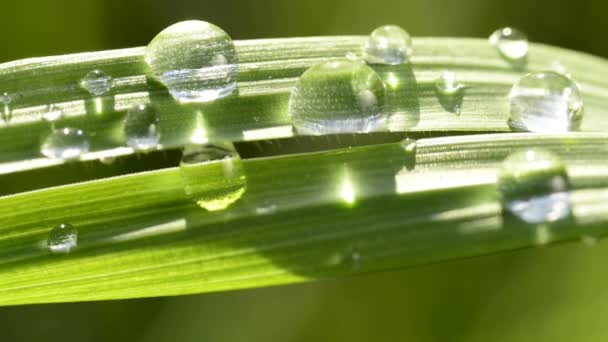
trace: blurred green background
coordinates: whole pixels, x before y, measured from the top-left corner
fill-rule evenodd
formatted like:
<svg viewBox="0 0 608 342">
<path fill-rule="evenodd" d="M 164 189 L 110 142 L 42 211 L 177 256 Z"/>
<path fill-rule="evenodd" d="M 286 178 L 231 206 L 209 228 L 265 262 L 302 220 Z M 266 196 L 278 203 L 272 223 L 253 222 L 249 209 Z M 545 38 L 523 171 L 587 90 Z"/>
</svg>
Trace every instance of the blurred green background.
<svg viewBox="0 0 608 342">
<path fill-rule="evenodd" d="M 184 297 L 0 308 L 0 341 L 304 341 L 601 341 L 608 337 L 604 316 L 608 309 L 608 278 L 603 261 L 608 259 L 608 243 L 601 242 L 593 246 L 576 243 L 396 271 L 300 285 Z M 235 39 L 320 35 L 366 34 L 378 25 L 390 23 L 402 26 L 415 36 L 461 36 L 486 37 L 496 28 L 507 25 L 518 27 L 535 41 L 571 48 L 608 57 L 608 44 L 603 43 L 608 22 L 601 17 L 608 7 L 604 0 L 548 1 L 399 0 L 315 0 L 301 1 L 261 0 L 255 1 L 235 0 L 211 1 L 193 0 L 21 0 L 2 3 L 0 61 L 37 56 L 145 45 L 158 32 L 174 22 L 186 19 L 203 19 L 219 25 Z"/>
</svg>

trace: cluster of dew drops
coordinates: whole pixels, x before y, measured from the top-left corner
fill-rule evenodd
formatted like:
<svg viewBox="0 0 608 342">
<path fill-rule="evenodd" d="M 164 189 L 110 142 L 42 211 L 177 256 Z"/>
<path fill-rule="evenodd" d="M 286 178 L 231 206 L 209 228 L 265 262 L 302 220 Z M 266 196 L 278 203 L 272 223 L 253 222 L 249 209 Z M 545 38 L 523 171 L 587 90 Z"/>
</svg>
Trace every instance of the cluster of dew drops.
<svg viewBox="0 0 608 342">
<path fill-rule="evenodd" d="M 411 64 L 416 51 L 410 35 L 399 26 L 387 25 L 374 30 L 359 51 L 312 66 L 301 75 L 290 95 L 288 110 L 295 131 L 300 134 L 315 135 L 347 133 L 362 133 L 387 130 L 388 118 L 382 111 L 386 85 L 372 66 L 398 67 Z M 145 60 L 156 80 L 163 84 L 174 98 L 181 103 L 208 102 L 232 95 L 237 88 L 238 58 L 234 44 L 228 34 L 215 25 L 201 21 L 186 21 L 172 25 L 157 35 L 146 48 Z M 543 150 L 515 151 L 506 158 L 498 176 L 498 192 L 505 212 L 531 224 L 542 224 L 570 218 L 569 181 L 565 166 L 555 154 Z M 548 70 L 526 74 L 514 83 L 508 97 L 510 106 L 509 125 L 519 131 L 556 133 L 577 130 L 582 122 L 583 104 L 577 84 L 564 72 Z M 185 153 L 182 168 L 186 191 L 202 207 L 210 211 L 226 209 L 241 196 L 246 185 L 238 154 L 229 146 L 197 146 Z M 141 104 L 130 109 L 125 117 L 124 130 L 127 145 L 136 150 L 149 150 L 157 147 L 160 141 L 159 118 L 155 108 L 148 104 Z M 54 130 L 42 144 L 41 154 L 50 158 L 73 159 L 89 151 L 88 135 L 79 128 L 63 127 Z M 496 30 L 488 40 L 500 55 L 514 66 L 525 64 L 528 57 L 528 41 L 523 33 L 509 27 Z M 48 250 L 54 253 L 67 253 L 77 246 L 77 230 L 69 224 L 61 224 L 52 230 L 48 239 Z M 224 189 L 207 189 L 188 179 L 198 177 L 195 166 L 202 162 L 217 162 L 217 172 L 222 172 L 229 178 Z M 469 87 L 460 81 L 457 72 L 443 69 L 433 83 L 439 97 L 461 98 Z M 79 85 L 92 96 L 98 98 L 110 94 L 113 84 L 112 77 L 100 70 L 93 70 L 83 77 Z M 42 116 L 44 120 L 53 123 L 62 117 L 62 109 L 51 104 Z M 10 116 L 12 97 L 0 93 L 0 109 L 5 118 Z M 327 92 L 341 95 L 335 98 L 327 96 Z M 460 104 L 453 111 L 460 115 Z"/>
</svg>

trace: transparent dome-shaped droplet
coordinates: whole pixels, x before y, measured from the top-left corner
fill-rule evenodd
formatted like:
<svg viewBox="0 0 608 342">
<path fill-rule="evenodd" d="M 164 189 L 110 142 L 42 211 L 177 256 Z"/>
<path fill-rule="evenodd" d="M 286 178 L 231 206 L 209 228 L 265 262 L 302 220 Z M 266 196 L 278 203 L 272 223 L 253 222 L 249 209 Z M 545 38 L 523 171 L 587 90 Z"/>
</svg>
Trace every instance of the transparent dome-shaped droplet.
<svg viewBox="0 0 608 342">
<path fill-rule="evenodd" d="M 498 190 L 501 201 L 505 210 L 525 222 L 535 224 L 559 221 L 569 217 L 571 213 L 570 190 L 570 184 L 564 163 L 553 153 L 543 150 L 527 150 L 513 153 L 504 160 L 498 176 Z"/>
<path fill-rule="evenodd" d="M 511 27 L 505 27 L 495 31 L 489 38 L 490 43 L 494 45 L 505 58 L 512 60 L 521 60 L 526 58 L 528 51 L 528 40 L 525 34 Z"/>
<path fill-rule="evenodd" d="M 417 148 L 417 142 L 415 139 L 407 138 L 400 142 L 406 152 L 411 153 L 412 153 L 416 152 Z"/>
<path fill-rule="evenodd" d="M 378 28 L 373 31 L 365 44 L 364 49 L 365 60 L 371 64 L 380 64 L 395 65 L 407 63 L 412 53 L 412 40 L 410 36 L 406 31 L 399 27 L 394 25 L 386 25 Z"/>
<path fill-rule="evenodd" d="M 124 132 L 126 139 L 127 145 L 136 150 L 149 150 L 157 147 L 160 141 L 159 118 L 157 112 L 153 106 L 143 104 L 132 107 L 128 112 L 124 124 Z"/>
<path fill-rule="evenodd" d="M 93 70 L 86 74 L 80 83 L 80 86 L 92 95 L 95 96 L 102 96 L 106 94 L 111 90 L 113 85 L 113 81 L 112 77 L 108 75 L 104 72 L 100 70 Z"/>
<path fill-rule="evenodd" d="M 566 132 L 580 129 L 584 110 L 582 98 L 578 87 L 574 81 L 562 75 L 552 71 L 530 73 L 524 76 L 513 86 L 509 94 L 510 104 L 510 113 L 509 124 L 514 129 L 533 132 Z"/>
<path fill-rule="evenodd" d="M 299 134 L 317 135 L 347 133 L 361 133 L 386 130 L 387 118 L 381 111 L 385 95 L 385 89 L 382 81 L 376 72 L 365 64 L 344 59 L 314 65 L 300 77 L 293 89 L 289 101 L 289 112 L 294 126 Z"/>
<path fill-rule="evenodd" d="M 439 101 L 445 110 L 459 114 L 464 93 L 465 86 L 457 81 L 455 72 L 446 71 L 441 73 L 435 82 L 435 90 Z"/>
<path fill-rule="evenodd" d="M 464 85 L 458 82 L 457 82 L 455 73 L 447 71 L 440 74 L 440 76 L 436 79 L 435 84 L 436 89 L 440 94 L 452 96 L 460 92 L 464 89 Z"/>
<path fill-rule="evenodd" d="M 48 238 L 47 243 L 48 250 L 52 253 L 60 254 L 64 253 L 68 253 L 77 247 L 78 237 L 78 233 L 76 228 L 69 224 L 60 224 L 52 229 L 49 234 Z"/>
<path fill-rule="evenodd" d="M 42 117 L 45 121 L 52 122 L 56 121 L 62 117 L 63 113 L 62 109 L 57 106 L 53 104 L 52 104 L 48 106 L 47 106 L 46 110 L 42 113 Z"/>
<path fill-rule="evenodd" d="M 88 152 L 90 147 L 88 138 L 85 133 L 81 129 L 65 127 L 66 128 L 57 129 L 53 130 L 44 140 L 41 146 L 41 154 L 49 158 L 67 159 L 75 159 Z"/>
<path fill-rule="evenodd" d="M 185 149 L 180 167 L 185 193 L 194 200 L 200 207 L 210 211 L 224 210 L 240 199 L 246 191 L 246 177 L 240 157 L 232 145 L 228 144 L 216 145 L 209 144 L 203 145 L 191 146 Z"/>
<path fill-rule="evenodd" d="M 155 37 L 146 48 L 145 59 L 156 78 L 165 85 L 173 97 L 180 102 L 206 102 L 225 97 L 233 93 L 237 84 L 237 53 L 234 45 L 228 34 L 215 25 L 202 21 L 183 21 L 173 25 L 164 30 Z"/>
</svg>

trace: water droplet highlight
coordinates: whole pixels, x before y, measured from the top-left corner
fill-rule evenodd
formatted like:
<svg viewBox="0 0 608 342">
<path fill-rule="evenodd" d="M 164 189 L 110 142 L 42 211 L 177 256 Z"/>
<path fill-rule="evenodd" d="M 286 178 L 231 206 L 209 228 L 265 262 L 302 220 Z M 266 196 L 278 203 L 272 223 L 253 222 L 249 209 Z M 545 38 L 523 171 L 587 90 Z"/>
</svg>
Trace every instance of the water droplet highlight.
<svg viewBox="0 0 608 342">
<path fill-rule="evenodd" d="M 405 151 L 409 153 L 415 153 L 417 149 L 417 142 L 415 139 L 407 138 L 400 142 Z"/>
<path fill-rule="evenodd" d="M 78 233 L 75 227 L 69 224 L 60 224 L 52 229 L 49 234 L 48 238 L 47 243 L 48 250 L 52 253 L 57 254 L 64 254 L 70 252 L 77 247 Z"/>
<path fill-rule="evenodd" d="M 246 178 L 241 159 L 232 144 L 213 145 L 208 144 L 204 145 L 191 146 L 185 149 L 180 165 L 180 170 L 185 192 L 188 196 L 195 200 L 200 207 L 210 211 L 224 210 L 240 199 L 246 191 Z"/>
<path fill-rule="evenodd" d="M 583 101 L 578 87 L 574 81 L 553 71 L 531 73 L 524 76 L 512 87 L 509 95 L 510 105 L 510 112 L 509 125 L 516 130 L 535 132 L 557 133 L 578 130 L 582 122 L 584 111 Z"/>
<path fill-rule="evenodd" d="M 48 158 L 54 158 L 67 160 L 79 158 L 83 154 L 88 152 L 90 147 L 88 138 L 82 129 L 65 127 L 60 129 L 53 130 L 44 140 L 41 146 L 40 153 Z"/>
<path fill-rule="evenodd" d="M 392 25 L 386 25 L 378 28 L 373 31 L 367 41 L 364 47 L 364 52 L 365 60 L 371 64 L 378 64 L 395 65 L 407 63 L 412 53 L 412 40 L 409 34 L 404 30 L 398 26 Z"/>
<path fill-rule="evenodd" d="M 316 135 L 348 133 L 362 133 L 385 130 L 387 125 L 387 117 L 381 111 L 385 96 L 385 89 L 382 80 L 374 70 L 365 64 L 344 59 L 318 64 L 308 69 L 300 78 L 292 91 L 289 101 L 289 113 L 292 119 L 292 123 L 298 134 Z"/>
<path fill-rule="evenodd" d="M 512 153 L 504 161 L 498 175 L 498 189 L 501 202 L 505 210 L 526 223 L 535 224 L 553 222 L 565 219 L 571 215 L 570 192 L 570 184 L 564 163 L 553 153 L 543 150 L 529 150 Z"/>
<path fill-rule="evenodd" d="M 155 148 L 159 145 L 160 137 L 160 131 L 158 126 L 159 118 L 154 106 L 143 104 L 132 107 L 127 114 L 124 123 L 124 132 L 128 146 L 136 150 L 141 151 L 149 150 Z"/>
<path fill-rule="evenodd" d="M 59 119 L 63 116 L 63 112 L 62 109 L 57 106 L 53 104 L 52 104 L 47 107 L 47 108 L 42 114 L 42 119 L 49 122 L 53 122 L 58 120 Z"/>
<path fill-rule="evenodd" d="M 88 92 L 93 96 L 102 96 L 106 94 L 111 90 L 113 85 L 113 81 L 112 77 L 108 75 L 104 72 L 100 70 L 93 70 L 86 74 L 84 78 L 80 81 L 80 86 Z"/>
<path fill-rule="evenodd" d="M 229 35 L 220 28 L 207 22 L 191 20 L 178 23 L 171 26 L 159 33 L 148 45 L 145 52 L 145 60 L 156 78 L 165 85 L 173 97 L 180 102 L 207 102 L 228 96 L 235 91 L 237 84 L 237 53 L 234 45 Z"/>
<path fill-rule="evenodd" d="M 505 27 L 495 31 L 489 38 L 489 42 L 496 47 L 503 57 L 513 61 L 517 61 L 525 59 L 528 53 L 528 40 L 525 34 L 516 29 L 509 27 Z"/>
</svg>

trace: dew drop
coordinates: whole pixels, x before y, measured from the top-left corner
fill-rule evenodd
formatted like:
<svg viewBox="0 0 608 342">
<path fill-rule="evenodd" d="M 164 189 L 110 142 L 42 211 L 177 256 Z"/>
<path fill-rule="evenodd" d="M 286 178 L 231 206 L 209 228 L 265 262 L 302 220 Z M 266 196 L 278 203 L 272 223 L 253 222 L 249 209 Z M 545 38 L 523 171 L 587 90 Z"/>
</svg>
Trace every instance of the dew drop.
<svg viewBox="0 0 608 342">
<path fill-rule="evenodd" d="M 159 145 L 160 137 L 159 124 L 159 118 L 155 108 L 150 105 L 143 104 L 132 107 L 127 114 L 124 123 L 124 132 L 128 146 L 136 150 L 141 151 L 149 150 L 155 148 Z"/>
<path fill-rule="evenodd" d="M 235 91 L 237 84 L 237 53 L 233 42 L 227 33 L 215 25 L 202 21 L 191 20 L 178 23 L 167 28 L 158 34 L 148 45 L 145 52 L 145 60 L 155 76 L 169 91 L 174 98 L 181 102 L 207 102 L 228 96 Z"/>
<path fill-rule="evenodd" d="M 404 150 L 409 153 L 413 153 L 416 152 L 417 148 L 417 141 L 413 139 L 409 138 L 407 138 L 400 142 Z"/>
<path fill-rule="evenodd" d="M 489 38 L 489 42 L 497 48 L 501 55 L 510 60 L 515 61 L 526 59 L 528 52 L 528 41 L 526 35 L 518 30 L 510 27 L 505 27 L 495 31 Z"/>
<path fill-rule="evenodd" d="M 564 163 L 553 153 L 543 150 L 526 150 L 512 153 L 504 160 L 498 176 L 498 190 L 502 205 L 505 210 L 527 223 L 534 224 L 553 222 L 565 219 L 571 215 L 570 192 L 570 184 Z"/>
<path fill-rule="evenodd" d="M 289 113 L 292 119 L 292 123 L 299 134 L 314 135 L 349 133 L 362 133 L 385 130 L 387 125 L 387 116 L 380 111 L 384 102 L 385 90 L 382 80 L 374 70 L 365 64 L 344 59 L 314 65 L 300 77 L 292 91 L 289 101 Z"/>
<path fill-rule="evenodd" d="M 457 82 L 455 72 L 445 71 L 435 80 L 435 89 L 440 103 L 445 110 L 459 114 L 464 93 L 465 86 L 461 83 Z"/>
<path fill-rule="evenodd" d="M 41 146 L 41 154 L 49 158 L 54 158 L 67 160 L 71 159 L 75 159 L 88 152 L 90 147 L 88 138 L 82 129 L 73 128 L 67 127 L 53 130 L 44 140 Z"/>
<path fill-rule="evenodd" d="M 45 121 L 52 122 L 59 120 L 63 115 L 63 113 L 62 109 L 57 106 L 53 104 L 50 104 L 42 114 L 42 117 Z"/>
<path fill-rule="evenodd" d="M 246 190 L 246 178 L 242 162 L 239 155 L 231 144 L 223 144 L 217 145 L 208 144 L 186 147 L 180 165 L 180 170 L 185 192 L 189 196 L 201 207 L 209 211 L 218 211 L 226 209 L 241 198 Z"/>
<path fill-rule="evenodd" d="M 113 85 L 112 81 L 112 77 L 108 75 L 104 72 L 100 70 L 93 70 L 86 74 L 84 78 L 80 81 L 80 86 L 88 92 L 93 96 L 102 96 L 106 94 L 111 90 Z"/>
<path fill-rule="evenodd" d="M 371 64 L 378 64 L 395 65 L 407 63 L 412 53 L 412 40 L 409 34 L 404 30 L 398 26 L 392 25 L 386 25 L 378 28 L 373 31 L 365 44 L 364 49 L 365 60 Z"/>
<path fill-rule="evenodd" d="M 457 82 L 455 73 L 453 72 L 445 71 L 439 76 L 435 82 L 436 89 L 440 94 L 452 96 L 460 92 L 464 89 L 464 85 Z"/>
<path fill-rule="evenodd" d="M 584 111 L 583 101 L 578 87 L 574 81 L 553 71 L 531 73 L 524 76 L 513 86 L 509 94 L 510 104 L 510 113 L 509 124 L 513 129 L 534 132 L 558 133 L 571 131 L 580 129 Z"/>
<path fill-rule="evenodd" d="M 75 227 L 69 224 L 60 224 L 52 229 L 49 234 L 48 238 L 47 243 L 48 250 L 52 253 L 59 254 L 64 254 L 70 252 L 77 247 L 78 233 Z"/>
</svg>

